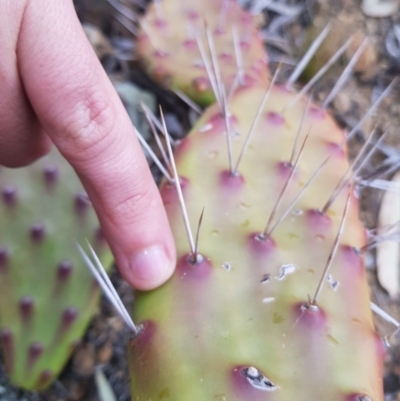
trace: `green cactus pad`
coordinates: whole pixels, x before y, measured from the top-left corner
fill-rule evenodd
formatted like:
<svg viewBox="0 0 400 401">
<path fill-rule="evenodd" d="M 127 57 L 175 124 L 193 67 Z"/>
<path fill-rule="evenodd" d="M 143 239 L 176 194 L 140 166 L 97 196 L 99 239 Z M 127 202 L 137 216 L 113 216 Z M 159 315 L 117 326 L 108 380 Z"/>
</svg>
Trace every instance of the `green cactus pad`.
<svg viewBox="0 0 400 401">
<path fill-rule="evenodd" d="M 237 59 L 242 66 L 241 83 L 243 87 L 256 82 L 264 83 L 268 82 L 269 76 L 263 42 L 257 29 L 256 19 L 240 7 L 236 1 L 228 0 L 177 1 L 172 0 L 165 0 L 151 4 L 145 16 L 141 21 L 141 30 L 136 43 L 138 56 L 142 61 L 149 75 L 167 88 L 180 90 L 200 104 L 205 105 L 211 104 L 215 98 L 207 71 L 196 39 L 196 35 L 204 49 L 207 60 L 212 71 L 212 59 L 206 33 L 207 28 L 212 35 L 216 58 L 226 92 L 229 92 L 237 76 Z M 235 30 L 238 41 L 234 40 Z M 237 45 L 235 52 L 235 41 Z"/>
<path fill-rule="evenodd" d="M 337 251 L 317 302 L 312 301 L 340 226 L 349 190 L 343 191 L 325 214 L 319 212 L 348 167 L 346 148 L 341 146 L 344 135 L 327 112 L 312 104 L 306 111 L 307 99 L 300 99 L 287 109 L 296 94 L 275 85 L 262 113 L 236 177 L 229 173 L 224 119 L 215 105 L 208 109 L 187 138 L 176 149 L 177 170 L 182 178 L 182 188 L 193 230 L 203 207 L 204 211 L 199 250 L 204 259 L 196 265 L 192 263 L 175 187 L 165 183 L 160 189 L 176 241 L 179 261 L 173 278 L 159 289 L 137 295 L 133 318 L 143 323 L 143 330 L 129 347 L 133 400 L 214 401 L 317 401 L 383 401 L 382 382 L 383 344 L 374 330 L 369 303 L 369 293 L 363 259 L 355 250 L 366 243 L 365 231 L 358 217 L 358 201 L 353 192 L 349 199 L 347 218 Z M 266 89 L 261 86 L 236 91 L 230 102 L 233 156 L 236 160 Z M 302 156 L 276 215 L 275 221 L 281 216 L 321 163 L 330 155 L 329 160 L 289 213 L 267 240 L 256 235 L 262 232 L 291 168 L 290 158 L 302 117 L 306 112 L 296 152 L 309 132 Z"/>
<path fill-rule="evenodd" d="M 65 364 L 75 345 L 80 339 L 96 309 L 99 291 L 76 249 L 75 240 L 82 243 L 86 238 L 94 245 L 105 266 L 110 265 L 111 255 L 101 235 L 96 215 L 74 171 L 57 151 L 53 150 L 50 154 L 28 167 L 16 169 L 0 168 L 0 336 L 7 368 L 12 384 L 27 389 L 44 389 L 55 379 Z"/>
</svg>

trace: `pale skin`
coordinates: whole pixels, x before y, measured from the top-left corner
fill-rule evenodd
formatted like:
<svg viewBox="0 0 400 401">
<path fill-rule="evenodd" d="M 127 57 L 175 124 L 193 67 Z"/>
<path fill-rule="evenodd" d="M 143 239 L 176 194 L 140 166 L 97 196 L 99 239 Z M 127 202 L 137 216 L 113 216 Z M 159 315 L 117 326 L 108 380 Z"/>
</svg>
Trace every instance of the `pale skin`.
<svg viewBox="0 0 400 401">
<path fill-rule="evenodd" d="M 24 166 L 46 154 L 54 144 L 76 170 L 86 189 L 99 217 L 104 232 L 113 252 L 121 273 L 132 286 L 144 290 L 155 288 L 165 282 L 173 272 L 175 264 L 175 246 L 162 202 L 138 142 L 131 122 L 120 100 L 86 38 L 78 20 L 71 0 L 0 0 L 0 164 L 11 167 Z"/>
</svg>

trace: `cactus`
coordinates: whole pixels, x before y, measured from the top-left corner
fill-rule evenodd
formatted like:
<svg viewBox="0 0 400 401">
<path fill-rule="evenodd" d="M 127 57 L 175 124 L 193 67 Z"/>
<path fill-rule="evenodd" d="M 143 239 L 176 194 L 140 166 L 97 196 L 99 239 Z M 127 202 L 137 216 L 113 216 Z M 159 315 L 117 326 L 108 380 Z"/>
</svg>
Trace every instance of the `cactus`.
<svg viewBox="0 0 400 401">
<path fill-rule="evenodd" d="M 76 252 L 75 240 L 82 241 L 86 237 L 93 243 L 106 266 L 111 262 L 111 256 L 98 228 L 98 221 L 75 173 L 57 151 L 53 150 L 51 154 L 28 167 L 17 169 L 0 168 L 0 284 L 0 334 L 6 365 L 12 384 L 27 389 L 44 389 L 55 379 L 67 361 L 72 350 L 83 334 L 96 308 L 99 292 L 98 288 Z"/>
<path fill-rule="evenodd" d="M 141 30 L 136 43 L 138 55 L 148 73 L 161 84 L 171 89 L 179 90 L 200 104 L 207 105 L 214 101 L 213 85 L 218 85 L 216 80 L 210 79 L 210 73 L 217 64 L 209 54 L 217 54 L 220 68 L 216 75 L 228 91 L 235 85 L 249 85 L 258 82 L 268 82 L 268 71 L 265 67 L 266 59 L 261 38 L 257 28 L 256 19 L 244 10 L 235 2 L 223 0 L 205 0 L 197 2 L 190 2 L 186 5 L 174 0 L 158 1 L 151 4 L 141 23 Z M 204 31 L 205 26 L 208 33 L 204 35 L 198 33 Z"/>
<path fill-rule="evenodd" d="M 174 186 L 163 184 L 161 191 L 177 243 L 179 259 L 176 273 L 172 280 L 156 291 L 138 294 L 133 318 L 144 323 L 143 331 L 132 343 L 130 350 L 133 400 L 163 399 L 164 394 L 175 400 L 344 400 L 382 400 L 381 371 L 383 353 L 381 341 L 374 332 L 369 304 L 368 288 L 362 258 L 354 251 L 365 244 L 365 233 L 358 218 L 358 200 L 351 195 L 345 229 L 318 300 L 312 301 L 339 228 L 346 199 L 346 190 L 342 193 L 325 214 L 319 212 L 348 167 L 346 151 L 340 147 L 345 135 L 325 111 L 311 105 L 304 118 L 303 130 L 310 128 L 308 139 L 274 222 L 284 213 L 312 175 L 329 155 L 329 160 L 295 205 L 295 209 L 265 238 L 258 239 L 292 167 L 289 159 L 307 101 L 301 98 L 288 112 L 280 113 L 295 95 L 276 85 L 272 90 L 237 176 L 232 176 L 227 169 L 225 126 L 218 123 L 220 113 L 215 105 L 209 108 L 191 133 L 178 148 L 175 156 L 183 182 L 183 191 L 189 216 L 197 216 L 203 207 L 205 211 L 200 240 L 200 252 L 204 259 L 201 263 L 191 263 Z M 240 150 L 255 113 L 248 105 L 260 104 L 263 88 L 248 88 L 237 92 L 230 103 L 234 131 L 243 134 L 233 139 L 233 152 Z"/>
<path fill-rule="evenodd" d="M 170 281 L 157 290 L 137 293 L 133 316 L 141 325 L 141 332 L 130 342 L 129 353 L 133 401 L 165 399 L 207 401 L 309 400 L 348 401 L 383 401 L 382 381 L 383 343 L 374 331 L 363 257 L 357 250 L 365 245 L 366 233 L 358 217 L 358 201 L 352 190 L 352 182 L 342 181 L 348 169 L 345 132 L 338 127 L 328 112 L 286 87 L 266 83 L 263 79 L 255 83 L 239 87 L 227 103 L 223 101 L 209 107 L 189 135 L 176 149 L 175 156 L 188 215 L 192 221 L 204 209 L 198 248 L 188 247 L 185 227 L 182 222 L 179 199 L 175 186 L 165 181 L 160 190 L 177 244 L 178 261 L 176 272 Z M 176 67 L 170 86 L 192 81 L 182 77 L 178 52 L 171 65 Z M 163 3 L 163 10 L 186 10 L 183 2 L 168 0 Z M 151 36 L 153 42 L 172 40 L 171 48 L 178 48 L 173 32 L 169 35 Z M 163 30 L 170 22 L 164 21 L 157 29 Z M 220 99 L 224 99 L 223 90 L 218 90 Z M 155 51 L 149 45 L 146 55 Z M 143 54 L 143 42 L 138 52 Z"/>
<path fill-rule="evenodd" d="M 168 283 L 150 293 L 138 292 L 133 315 L 141 326 L 129 325 L 135 334 L 128 347 L 133 401 L 170 399 L 176 401 L 250 401 L 273 400 L 382 401 L 383 344 L 373 328 L 364 263 L 360 250 L 365 246 L 366 235 L 358 216 L 358 201 L 352 190 L 352 182 L 345 179 L 348 168 L 345 134 L 326 111 L 299 94 L 270 80 L 262 43 L 253 18 L 230 0 L 205 0 L 196 5 L 191 1 L 166 0 L 152 5 L 142 21 L 136 48 L 148 72 L 167 88 L 181 91 L 203 105 L 212 103 L 188 136 L 177 147 L 175 156 L 180 176 L 163 183 L 160 190 L 177 243 L 178 261 L 176 272 Z M 93 311 L 98 291 L 88 272 L 81 270 L 71 237 L 91 240 L 106 265 L 109 257 L 95 233 L 96 222 L 86 198 L 81 195 L 75 184 L 63 178 L 64 186 L 57 183 L 67 170 L 46 159 L 27 170 L 0 170 L 0 223 L 8 229 L 0 232 L 0 328 L 5 358 L 13 383 L 28 388 L 44 388 L 57 375 Z M 180 186 L 183 192 L 188 215 L 192 221 L 199 215 L 199 243 L 191 238 L 191 223 L 182 224 Z M 55 231 L 63 233 L 64 240 L 55 239 Z M 73 212 L 70 220 L 64 217 L 68 210 Z"/>
</svg>

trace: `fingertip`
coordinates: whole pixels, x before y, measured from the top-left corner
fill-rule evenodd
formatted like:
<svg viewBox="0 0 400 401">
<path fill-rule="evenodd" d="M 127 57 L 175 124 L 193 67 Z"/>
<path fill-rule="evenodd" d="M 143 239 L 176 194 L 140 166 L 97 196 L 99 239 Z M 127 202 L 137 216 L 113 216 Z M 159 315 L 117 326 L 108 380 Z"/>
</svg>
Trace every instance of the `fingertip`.
<svg viewBox="0 0 400 401">
<path fill-rule="evenodd" d="M 125 278 L 133 287 L 139 290 L 150 290 L 158 287 L 165 283 L 172 275 L 175 269 L 176 261 L 175 253 L 171 255 L 165 251 L 164 247 L 159 245 L 154 245 L 133 253 L 130 259 L 127 259 L 126 267 L 120 267 Z"/>
</svg>

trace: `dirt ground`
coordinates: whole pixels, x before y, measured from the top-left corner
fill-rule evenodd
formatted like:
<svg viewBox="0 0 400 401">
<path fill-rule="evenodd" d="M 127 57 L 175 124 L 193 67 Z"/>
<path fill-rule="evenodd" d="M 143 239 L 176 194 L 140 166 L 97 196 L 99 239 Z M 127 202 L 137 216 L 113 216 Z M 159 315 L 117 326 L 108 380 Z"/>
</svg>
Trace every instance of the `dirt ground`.
<svg viewBox="0 0 400 401">
<path fill-rule="evenodd" d="M 284 3 L 287 10 L 301 9 L 295 16 L 285 18 L 276 12 L 265 11 L 262 29 L 265 34 L 272 69 L 276 68 L 277 62 L 283 58 L 284 66 L 281 78 L 282 83 L 300 58 L 311 38 L 331 20 L 333 32 L 313 64 L 321 66 L 347 38 L 354 34 L 354 40 L 349 51 L 351 55 L 368 35 L 369 41 L 366 51 L 356 67 L 356 72 L 329 107 L 340 123 L 349 130 L 353 128 L 373 102 L 400 71 L 400 37 L 396 39 L 395 26 L 400 23 L 400 13 L 384 18 L 368 18 L 362 12 L 359 0 L 338 0 L 329 2 L 310 0 L 288 1 Z M 95 366 L 101 366 L 113 389 L 118 401 L 130 401 L 127 366 L 125 355 L 129 333 L 122 322 L 109 305 L 103 298 L 99 310 L 81 344 L 77 348 L 61 376 L 46 392 L 39 394 L 20 391 L 12 388 L 7 381 L 3 367 L 0 363 L 0 401 L 22 400 L 27 401 L 99 401 L 94 378 Z M 189 130 L 188 107 L 173 95 L 157 87 L 143 72 L 133 56 L 134 36 L 115 17 L 118 12 L 105 0 L 75 0 L 77 11 L 105 68 L 115 82 L 136 85 L 140 90 L 140 96 L 146 96 L 152 102 L 161 104 L 167 115 L 170 132 L 179 137 Z M 378 131 L 382 132 L 391 124 L 390 133 L 384 142 L 386 146 L 363 171 L 363 176 L 367 177 L 378 169 L 390 157 L 400 159 L 400 85 L 397 84 L 381 105 L 378 112 L 366 121 L 350 144 L 350 156 L 355 156 L 376 122 Z M 385 395 L 386 400 L 400 400 L 400 342 L 393 337 L 387 355 L 384 375 Z M 376 280 L 375 255 L 373 249 L 367 256 L 372 299 L 395 318 L 400 320 L 400 304 L 397 299 L 392 301 Z M 369 229 L 375 227 L 382 191 L 369 189 L 361 191 L 362 209 L 362 218 Z M 315 87 L 314 98 L 318 101 L 325 99 L 343 68 L 344 60 L 336 65 Z M 129 310 L 133 301 L 133 292 L 115 271 L 112 280 Z M 383 337 L 393 334 L 394 328 L 377 317 L 376 322 L 378 333 Z M 135 114 L 135 103 L 126 102 L 127 107 Z M 307 69 L 304 79 L 308 78 L 314 71 Z M 138 14 L 142 11 L 140 7 L 135 7 Z"/>
</svg>

